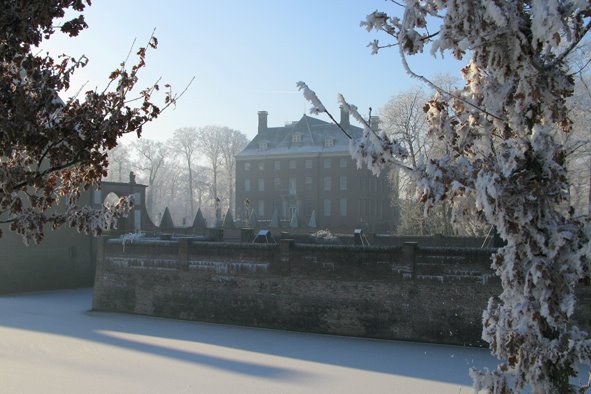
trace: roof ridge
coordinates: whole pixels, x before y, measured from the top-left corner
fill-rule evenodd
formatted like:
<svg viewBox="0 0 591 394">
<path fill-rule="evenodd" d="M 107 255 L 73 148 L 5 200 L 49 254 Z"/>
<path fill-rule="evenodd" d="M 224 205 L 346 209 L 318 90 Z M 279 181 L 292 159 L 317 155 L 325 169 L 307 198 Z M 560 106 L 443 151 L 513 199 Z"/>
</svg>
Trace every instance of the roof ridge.
<svg viewBox="0 0 591 394">
<path fill-rule="evenodd" d="M 312 144 L 316 144 L 313 134 L 310 127 L 310 123 L 308 121 L 307 117 L 304 113 L 304 117 L 306 124 L 306 126 L 312 142 Z"/>
</svg>

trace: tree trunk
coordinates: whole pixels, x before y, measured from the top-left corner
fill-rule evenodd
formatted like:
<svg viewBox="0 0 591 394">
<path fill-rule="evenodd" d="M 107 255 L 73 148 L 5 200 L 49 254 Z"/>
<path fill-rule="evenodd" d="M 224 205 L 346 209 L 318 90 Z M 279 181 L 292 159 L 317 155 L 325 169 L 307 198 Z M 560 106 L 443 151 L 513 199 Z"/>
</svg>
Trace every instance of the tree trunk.
<svg viewBox="0 0 591 394">
<path fill-rule="evenodd" d="M 236 217 L 236 213 L 234 203 L 234 187 L 233 171 L 229 170 L 228 169 L 229 189 L 229 208 L 231 211 L 234 217 Z"/>
<path fill-rule="evenodd" d="M 195 212 L 194 209 L 194 204 L 193 187 L 193 183 L 192 170 L 190 167 L 190 162 L 189 165 L 189 188 L 190 208 L 190 215 L 193 216 Z"/>
</svg>

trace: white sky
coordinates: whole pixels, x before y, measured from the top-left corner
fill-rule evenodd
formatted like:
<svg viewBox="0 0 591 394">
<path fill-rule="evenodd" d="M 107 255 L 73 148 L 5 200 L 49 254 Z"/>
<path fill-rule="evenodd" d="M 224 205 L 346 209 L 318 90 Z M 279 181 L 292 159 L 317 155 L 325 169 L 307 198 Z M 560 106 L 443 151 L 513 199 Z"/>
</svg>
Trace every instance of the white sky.
<svg viewBox="0 0 591 394">
<path fill-rule="evenodd" d="M 148 69 L 141 75 L 146 85 L 162 76 L 162 84 L 170 83 L 179 91 L 195 76 L 196 80 L 173 112 L 169 111 L 145 129 L 145 137 L 161 140 L 169 138 L 175 129 L 187 126 L 221 125 L 237 129 L 252 137 L 256 134 L 258 110 L 269 111 L 269 126 L 281 126 L 289 121 L 298 120 L 306 109 L 306 103 L 295 87 L 296 82 L 303 80 L 317 92 L 329 110 L 338 116 L 337 93 L 341 93 L 366 116 L 371 105 L 376 112 L 389 98 L 402 90 L 419 84 L 404 73 L 396 49 L 387 50 L 376 56 L 371 55 L 367 43 L 377 38 L 387 42 L 388 37 L 368 32 L 358 24 L 376 8 L 400 15 L 401 8 L 383 0 L 346 0 L 335 2 L 324 0 L 306 0 L 292 1 L 258 0 L 248 2 L 199 0 L 183 1 L 102 0 L 94 2 L 85 13 L 89 28 L 74 40 L 57 34 L 42 47 L 55 54 L 86 55 L 91 63 L 76 75 L 72 92 L 77 91 L 84 83 L 85 89 L 104 88 L 108 76 L 126 56 L 135 38 L 138 45 L 146 43 L 154 27 L 159 41 L 159 49 L 148 54 Z M 428 76 L 444 71 L 459 76 L 460 64 L 448 60 L 442 61 L 425 54 L 412 63 L 417 71 Z"/>
<path fill-rule="evenodd" d="M 162 319 L 121 314 L 88 312 L 91 306 L 91 289 L 0 297 L 0 391 L 8 393 L 215 393 L 274 393 L 316 393 L 321 394 L 374 393 L 453 394 L 473 392 L 468 374 L 469 366 L 492 367 L 496 364 L 487 350 L 470 348 L 319 335 Z"/>
</svg>

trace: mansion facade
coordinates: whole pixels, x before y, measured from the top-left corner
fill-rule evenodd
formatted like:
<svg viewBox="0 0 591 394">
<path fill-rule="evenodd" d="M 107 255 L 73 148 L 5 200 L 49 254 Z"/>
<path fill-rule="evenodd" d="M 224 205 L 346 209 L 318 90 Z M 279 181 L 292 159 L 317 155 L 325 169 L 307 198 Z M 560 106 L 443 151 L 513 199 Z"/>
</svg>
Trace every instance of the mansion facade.
<svg viewBox="0 0 591 394">
<path fill-rule="evenodd" d="M 281 222 L 281 226 L 327 228 L 333 231 L 351 232 L 356 228 L 362 228 L 368 231 L 383 232 L 394 228 L 397 216 L 391 206 L 392 193 L 386 174 L 376 177 L 367 169 L 358 169 L 349 152 L 349 140 L 336 125 L 305 115 L 300 120 L 281 127 L 267 127 L 267 112 L 261 111 L 259 115 L 258 133 L 242 152 L 236 156 L 236 216 L 246 221 L 255 213 L 257 219 L 272 226 Z M 340 125 L 353 137 L 360 136 L 363 130 L 349 123 L 348 113 L 341 111 Z"/>
</svg>

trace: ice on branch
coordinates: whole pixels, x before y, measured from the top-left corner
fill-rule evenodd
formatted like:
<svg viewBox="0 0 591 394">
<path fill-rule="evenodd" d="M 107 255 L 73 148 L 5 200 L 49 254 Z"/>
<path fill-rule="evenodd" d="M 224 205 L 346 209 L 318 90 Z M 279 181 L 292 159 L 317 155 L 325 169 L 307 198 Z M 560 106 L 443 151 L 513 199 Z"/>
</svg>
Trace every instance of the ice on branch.
<svg viewBox="0 0 591 394">
<path fill-rule="evenodd" d="M 373 53 L 382 48 L 396 46 L 407 74 L 440 91 L 425 104 L 430 135 L 442 145 L 440 151 L 415 167 L 411 173 L 426 209 L 442 201 L 451 201 L 454 215 L 469 212 L 497 232 L 506 245 L 493 254 L 491 266 L 502 285 L 502 293 L 490 300 L 484 312 L 482 337 L 499 360 L 497 369 L 471 370 L 475 390 L 494 394 L 528 392 L 535 394 L 586 392 L 589 388 L 585 377 L 576 375 L 581 363 L 591 369 L 591 341 L 572 319 L 576 309 L 576 288 L 591 281 L 590 220 L 574 216 L 569 195 L 568 161 L 571 150 L 563 144 L 568 138 L 572 123 L 568 102 L 574 91 L 574 79 L 567 61 L 574 50 L 586 41 L 591 27 L 591 3 L 585 0 L 473 1 L 410 0 L 403 3 L 403 17 L 398 20 L 378 11 L 368 15 L 361 25 L 367 29 L 385 33 L 393 42 L 389 45 L 369 44 Z M 465 86 L 448 95 L 423 76 L 413 72 L 406 58 L 421 52 L 429 46 L 432 54 L 449 53 L 458 59 L 466 58 L 467 64 L 462 71 Z M 362 139 L 350 143 L 356 159 L 374 170 L 400 153 L 389 149 L 396 146 L 372 131 L 356 114 L 354 106 L 345 106 L 364 127 Z"/>
<path fill-rule="evenodd" d="M 372 129 L 367 121 L 360 115 L 356 106 L 348 103 L 340 93 L 337 98 L 343 110 L 351 114 L 354 119 L 361 123 L 363 130 L 362 134 L 360 138 L 351 138 L 349 145 L 352 157 L 357 163 L 358 168 L 365 166 L 375 175 L 379 175 L 386 164 L 394 164 L 404 168 L 408 169 L 400 160 L 405 160 L 408 156 L 408 152 L 405 147 L 396 141 L 392 141 L 383 131 L 379 133 Z M 300 90 L 303 90 L 304 97 L 313 104 L 313 108 L 312 113 L 325 112 L 336 125 L 340 127 L 318 98 L 315 92 L 308 87 L 304 82 L 298 82 L 297 85 Z M 315 109 L 321 108 L 321 110 L 313 111 Z"/>
<path fill-rule="evenodd" d="M 360 24 L 361 26 L 366 28 L 368 32 L 374 29 L 377 30 L 381 30 L 385 29 L 388 25 L 388 16 L 385 12 L 381 12 L 376 10 L 367 16 L 365 21 L 362 21 Z"/>
<path fill-rule="evenodd" d="M 308 88 L 308 86 L 303 82 L 301 81 L 296 84 L 298 89 L 302 91 L 305 98 L 307 100 L 312 104 L 312 108 L 310 110 L 310 114 L 317 114 L 322 113 L 327 111 L 324 106 L 317 96 L 315 92 Z"/>
</svg>

